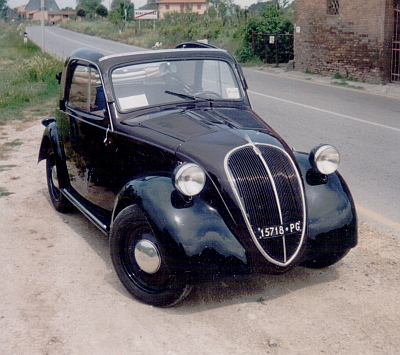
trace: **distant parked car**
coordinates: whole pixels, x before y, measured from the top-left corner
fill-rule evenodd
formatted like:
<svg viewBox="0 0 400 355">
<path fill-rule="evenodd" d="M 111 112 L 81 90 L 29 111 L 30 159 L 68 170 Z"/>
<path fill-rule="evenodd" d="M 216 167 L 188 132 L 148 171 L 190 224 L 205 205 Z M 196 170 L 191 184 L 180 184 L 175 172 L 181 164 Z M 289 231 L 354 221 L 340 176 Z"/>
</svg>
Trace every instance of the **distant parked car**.
<svg viewBox="0 0 400 355">
<path fill-rule="evenodd" d="M 188 294 L 195 283 L 220 277 L 252 273 L 282 273 L 297 265 L 319 268 L 331 265 L 343 258 L 357 243 L 357 223 L 355 207 L 349 190 L 338 172 L 339 154 L 332 145 L 318 145 L 308 154 L 292 151 L 281 137 L 252 110 L 247 93 L 247 85 L 240 66 L 227 51 L 203 45 L 185 44 L 176 49 L 139 52 L 109 56 L 87 49 L 81 49 L 71 53 L 60 76 L 61 94 L 56 118 L 43 119 L 44 129 L 38 160 L 46 160 L 47 182 L 51 201 L 58 212 L 67 212 L 73 205 L 109 237 L 112 262 L 123 285 L 137 299 L 148 304 L 164 307 L 176 304 Z"/>
</svg>

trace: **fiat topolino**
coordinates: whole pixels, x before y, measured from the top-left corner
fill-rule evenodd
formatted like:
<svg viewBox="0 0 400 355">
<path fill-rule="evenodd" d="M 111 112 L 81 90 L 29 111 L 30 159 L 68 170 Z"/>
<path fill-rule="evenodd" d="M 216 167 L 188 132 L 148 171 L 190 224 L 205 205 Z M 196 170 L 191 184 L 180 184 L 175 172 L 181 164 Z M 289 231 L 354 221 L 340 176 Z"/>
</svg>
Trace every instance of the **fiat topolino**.
<svg viewBox="0 0 400 355">
<path fill-rule="evenodd" d="M 38 160 L 46 160 L 47 183 L 51 201 L 57 211 L 66 213 L 73 205 L 109 237 L 111 258 L 118 277 L 129 293 L 142 302 L 159 307 L 172 306 L 182 300 L 196 283 L 226 276 L 254 273 L 282 273 L 297 265 L 319 268 L 330 266 L 344 257 L 357 243 L 357 222 L 355 208 L 349 189 L 338 171 L 339 153 L 331 144 L 317 145 L 307 154 L 291 150 L 282 138 L 252 110 L 243 73 L 235 59 L 224 50 L 185 45 L 176 49 L 139 52 L 107 56 L 92 50 L 80 49 L 70 54 L 59 77 L 61 87 L 59 104 L 56 116 L 42 120 L 45 127 Z"/>
</svg>

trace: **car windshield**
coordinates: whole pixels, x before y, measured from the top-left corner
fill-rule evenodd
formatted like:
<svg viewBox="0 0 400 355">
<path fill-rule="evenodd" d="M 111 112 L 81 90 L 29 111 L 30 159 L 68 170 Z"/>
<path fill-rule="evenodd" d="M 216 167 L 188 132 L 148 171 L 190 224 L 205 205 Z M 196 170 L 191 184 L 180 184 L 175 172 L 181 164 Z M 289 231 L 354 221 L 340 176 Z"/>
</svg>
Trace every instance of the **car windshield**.
<svg viewBox="0 0 400 355">
<path fill-rule="evenodd" d="M 209 101 L 220 100 L 242 100 L 242 93 L 236 77 L 229 63 L 219 60 L 178 60 L 174 61 L 166 61 L 128 65 L 115 69 L 112 73 L 112 84 L 118 106 L 121 111 L 128 111 L 149 106 L 166 104 L 176 102 L 205 100 Z"/>
</svg>

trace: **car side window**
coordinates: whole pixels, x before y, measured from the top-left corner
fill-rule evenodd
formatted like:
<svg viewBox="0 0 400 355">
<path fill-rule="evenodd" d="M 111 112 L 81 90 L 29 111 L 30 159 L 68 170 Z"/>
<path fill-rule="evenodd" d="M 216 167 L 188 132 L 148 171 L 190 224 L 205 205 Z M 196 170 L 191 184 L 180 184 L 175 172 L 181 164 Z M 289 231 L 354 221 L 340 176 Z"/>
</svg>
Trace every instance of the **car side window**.
<svg viewBox="0 0 400 355">
<path fill-rule="evenodd" d="M 106 109 L 105 98 L 103 89 L 98 71 L 94 67 L 82 65 L 77 65 L 73 73 L 70 87 L 68 103 L 70 107 L 90 113 L 99 116 L 104 116 L 104 109 Z"/>
</svg>

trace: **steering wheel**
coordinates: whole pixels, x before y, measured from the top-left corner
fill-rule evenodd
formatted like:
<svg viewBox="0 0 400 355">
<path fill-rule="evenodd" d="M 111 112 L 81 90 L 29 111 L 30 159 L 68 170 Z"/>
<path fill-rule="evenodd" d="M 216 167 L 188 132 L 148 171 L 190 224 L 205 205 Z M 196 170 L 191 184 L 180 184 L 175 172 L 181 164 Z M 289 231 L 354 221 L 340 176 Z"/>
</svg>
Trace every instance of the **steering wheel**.
<svg viewBox="0 0 400 355">
<path fill-rule="evenodd" d="M 193 96 L 197 97 L 214 99 L 222 99 L 222 96 L 215 92 L 211 91 L 201 91 L 199 92 L 198 92 Z"/>
</svg>

